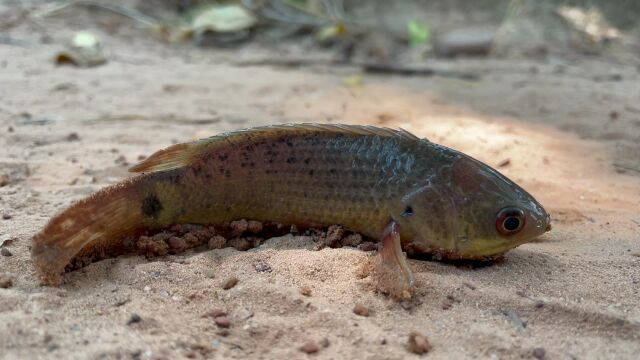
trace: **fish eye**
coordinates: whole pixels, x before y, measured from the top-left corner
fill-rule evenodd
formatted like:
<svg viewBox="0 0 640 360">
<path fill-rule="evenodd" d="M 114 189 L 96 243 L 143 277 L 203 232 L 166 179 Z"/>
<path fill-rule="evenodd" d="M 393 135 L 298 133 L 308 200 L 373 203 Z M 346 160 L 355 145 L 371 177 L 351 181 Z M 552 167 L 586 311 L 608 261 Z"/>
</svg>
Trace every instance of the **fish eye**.
<svg viewBox="0 0 640 360">
<path fill-rule="evenodd" d="M 501 210 L 496 217 L 496 229 L 500 234 L 505 235 L 512 235 L 520 231 L 524 227 L 525 223 L 525 219 L 524 212 L 518 208 L 509 207 Z"/>
</svg>

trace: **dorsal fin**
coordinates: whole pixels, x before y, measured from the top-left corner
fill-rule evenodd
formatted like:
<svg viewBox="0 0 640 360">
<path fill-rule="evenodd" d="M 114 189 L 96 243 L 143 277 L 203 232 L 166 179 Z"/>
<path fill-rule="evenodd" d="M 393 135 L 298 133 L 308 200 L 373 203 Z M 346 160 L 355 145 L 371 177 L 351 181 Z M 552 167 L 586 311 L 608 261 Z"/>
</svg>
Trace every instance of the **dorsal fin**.
<svg viewBox="0 0 640 360">
<path fill-rule="evenodd" d="M 290 133 L 298 133 L 302 134 L 312 132 L 340 134 L 356 136 L 367 136 L 396 137 L 402 139 L 416 141 L 420 140 L 418 137 L 403 129 L 393 129 L 368 125 L 324 124 L 308 123 L 301 123 L 299 124 L 289 124 L 262 126 L 223 133 L 207 138 L 188 143 L 177 144 L 156 152 L 148 158 L 130 168 L 129 172 L 153 172 L 170 170 L 189 165 L 194 159 L 212 146 L 223 143 L 238 142 L 251 137 L 262 135 Z"/>
</svg>

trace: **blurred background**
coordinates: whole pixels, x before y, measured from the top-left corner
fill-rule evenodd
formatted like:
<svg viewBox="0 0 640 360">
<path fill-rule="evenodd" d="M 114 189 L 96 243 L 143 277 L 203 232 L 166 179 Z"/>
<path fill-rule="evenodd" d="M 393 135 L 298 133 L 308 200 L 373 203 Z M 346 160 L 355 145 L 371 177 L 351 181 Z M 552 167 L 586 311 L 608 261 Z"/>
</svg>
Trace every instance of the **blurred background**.
<svg viewBox="0 0 640 360">
<path fill-rule="evenodd" d="M 311 340 L 320 343 L 318 358 L 406 358 L 407 333 L 415 329 L 425 334 L 434 346 L 430 358 L 570 359 L 595 358 L 636 359 L 640 349 L 640 244 L 640 0 L 425 0 L 415 1 L 281 0 L 197 1 L 193 0 L 31 1 L 0 0 L 0 288 L 0 329 L 0 359 L 73 358 L 139 359 L 284 357 L 300 358 L 302 345 Z M 353 123 L 402 128 L 438 143 L 458 149 L 498 169 L 537 198 L 551 215 L 553 231 L 506 254 L 505 262 L 473 269 L 439 262 L 410 260 L 421 289 L 413 306 L 401 306 L 373 291 L 367 280 L 355 275 L 368 254 L 348 248 L 313 251 L 308 239 L 299 236 L 271 239 L 255 251 L 200 250 L 158 258 L 126 256 L 98 262 L 65 275 L 65 285 L 57 290 L 38 286 L 30 258 L 31 237 L 56 213 L 69 204 L 132 175 L 126 169 L 163 147 L 241 128 L 285 122 Z M 232 328 L 222 333 L 205 315 L 218 307 L 229 313 Z M 354 302 L 367 304 L 373 315 L 365 318 L 352 313 Z M 223 292 L 221 282 L 231 274 L 241 280 L 238 286 Z M 300 293 L 300 287 L 312 287 L 312 297 Z M 270 270 L 261 273 L 256 264 L 265 263 Z M 143 320 L 131 326 L 132 313 Z"/>
</svg>

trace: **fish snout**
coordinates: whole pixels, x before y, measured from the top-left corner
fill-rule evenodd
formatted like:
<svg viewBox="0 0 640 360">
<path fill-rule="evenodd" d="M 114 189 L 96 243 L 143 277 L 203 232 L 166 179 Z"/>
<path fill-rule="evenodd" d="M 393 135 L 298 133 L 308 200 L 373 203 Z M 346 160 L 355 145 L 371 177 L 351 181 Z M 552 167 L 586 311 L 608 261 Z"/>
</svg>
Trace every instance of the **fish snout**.
<svg viewBox="0 0 640 360">
<path fill-rule="evenodd" d="M 551 230 L 552 228 L 551 219 L 549 214 L 547 214 L 546 217 L 546 225 L 545 232 L 547 232 Z"/>
</svg>

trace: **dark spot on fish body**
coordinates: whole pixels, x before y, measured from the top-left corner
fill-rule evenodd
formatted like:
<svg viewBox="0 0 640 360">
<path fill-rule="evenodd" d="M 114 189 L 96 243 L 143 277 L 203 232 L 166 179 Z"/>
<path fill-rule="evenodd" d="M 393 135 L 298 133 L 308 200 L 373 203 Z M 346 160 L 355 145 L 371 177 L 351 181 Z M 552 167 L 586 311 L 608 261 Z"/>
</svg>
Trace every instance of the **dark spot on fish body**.
<svg viewBox="0 0 640 360">
<path fill-rule="evenodd" d="M 143 199 L 141 209 L 144 214 L 155 219 L 158 217 L 159 213 L 163 208 L 162 204 L 158 198 L 155 193 L 151 193 Z"/>
<path fill-rule="evenodd" d="M 181 184 L 183 179 L 182 172 L 167 172 L 164 178 L 164 182 L 165 181 L 176 186 L 182 185 Z"/>
<path fill-rule="evenodd" d="M 194 176 L 200 176 L 200 175 L 202 171 L 202 166 L 198 164 L 191 166 L 191 170 Z"/>
</svg>

